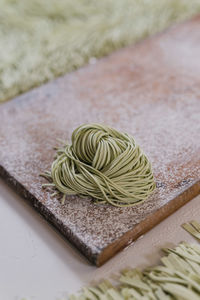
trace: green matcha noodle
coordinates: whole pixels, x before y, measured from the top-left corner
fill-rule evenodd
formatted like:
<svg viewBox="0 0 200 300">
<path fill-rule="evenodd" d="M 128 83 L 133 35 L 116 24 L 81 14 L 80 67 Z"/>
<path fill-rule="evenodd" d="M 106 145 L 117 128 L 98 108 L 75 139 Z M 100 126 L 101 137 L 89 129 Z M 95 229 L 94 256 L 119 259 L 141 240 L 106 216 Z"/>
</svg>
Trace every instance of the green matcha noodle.
<svg viewBox="0 0 200 300">
<path fill-rule="evenodd" d="M 106 279 L 93 286 L 83 288 L 81 292 L 77 295 L 71 295 L 68 300 L 138 300 L 142 299 L 151 300 L 200 300 L 200 249 L 199 245 L 183 242 L 174 248 L 167 248 L 163 249 L 166 255 L 161 260 L 161 264 L 142 270 L 131 268 L 127 268 L 121 271 L 114 283 Z M 187 230 L 191 234 L 200 242 L 200 224 L 196 221 L 192 221 L 189 223 L 183 224 L 183 228 Z"/>
<path fill-rule="evenodd" d="M 154 180 L 151 164 L 147 157 L 143 152 L 132 136 L 126 133 L 122 133 L 114 129 L 104 125 L 98 124 L 84 124 L 75 129 L 72 135 L 72 144 L 66 143 L 62 148 L 57 150 L 57 155 L 51 167 L 51 171 L 42 174 L 53 183 L 42 185 L 45 186 L 51 185 L 56 189 L 55 195 L 58 191 L 62 194 L 64 200 L 66 195 L 78 195 L 86 197 L 90 196 L 98 203 L 108 203 L 116 207 L 132 206 L 142 202 L 153 192 L 156 186 Z"/>
</svg>

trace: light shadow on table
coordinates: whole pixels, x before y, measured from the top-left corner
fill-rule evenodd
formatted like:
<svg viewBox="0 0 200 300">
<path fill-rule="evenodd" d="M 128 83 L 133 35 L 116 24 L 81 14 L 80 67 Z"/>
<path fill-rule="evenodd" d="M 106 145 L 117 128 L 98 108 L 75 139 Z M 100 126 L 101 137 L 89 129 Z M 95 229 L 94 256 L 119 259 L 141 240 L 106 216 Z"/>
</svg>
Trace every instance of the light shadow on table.
<svg viewBox="0 0 200 300">
<path fill-rule="evenodd" d="M 18 214 L 29 227 L 43 240 L 50 250 L 50 251 L 54 252 L 57 256 L 67 268 L 69 268 L 75 273 L 81 277 L 85 274 L 86 269 L 92 270 L 97 268 L 93 266 L 82 256 L 82 254 L 65 239 L 40 215 L 21 197 L 14 192 L 1 178 L 0 180 L 0 185 L 2 201 L 5 201 L 8 206 Z M 80 271 L 83 270 L 83 273 Z"/>
</svg>

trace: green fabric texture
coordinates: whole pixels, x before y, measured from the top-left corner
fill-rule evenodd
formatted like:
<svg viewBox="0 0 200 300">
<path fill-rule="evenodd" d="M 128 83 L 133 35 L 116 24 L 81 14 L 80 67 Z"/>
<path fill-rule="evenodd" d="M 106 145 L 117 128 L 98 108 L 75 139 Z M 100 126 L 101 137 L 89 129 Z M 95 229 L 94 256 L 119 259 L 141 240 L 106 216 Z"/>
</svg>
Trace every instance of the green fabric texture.
<svg viewBox="0 0 200 300">
<path fill-rule="evenodd" d="M 133 43 L 149 35 L 162 30 L 177 21 L 181 21 L 192 16 L 200 11 L 200 0 L 103 0 L 99 1 L 91 0 L 33 0 L 29 1 L 25 0 L 0 0 L 0 101 L 6 100 L 58 76 L 71 71 L 85 64 L 93 57 L 97 58 L 106 55 L 119 48 Z"/>
<path fill-rule="evenodd" d="M 63 194 L 63 203 L 66 195 L 74 195 L 91 196 L 98 203 L 108 203 L 114 206 L 122 207 L 127 206 L 132 206 L 142 202 L 152 193 L 156 186 L 153 176 L 151 164 L 146 156 L 141 149 L 136 143 L 133 137 L 125 133 L 120 132 L 107 126 L 99 124 L 83 124 L 73 131 L 72 136 L 72 144 L 67 143 L 60 149 L 58 149 L 56 158 L 52 164 L 51 170 L 42 175 L 53 182 L 49 184 L 43 184 L 43 187 L 51 186 L 56 190 Z M 56 191 L 52 194 L 57 195 Z"/>
</svg>

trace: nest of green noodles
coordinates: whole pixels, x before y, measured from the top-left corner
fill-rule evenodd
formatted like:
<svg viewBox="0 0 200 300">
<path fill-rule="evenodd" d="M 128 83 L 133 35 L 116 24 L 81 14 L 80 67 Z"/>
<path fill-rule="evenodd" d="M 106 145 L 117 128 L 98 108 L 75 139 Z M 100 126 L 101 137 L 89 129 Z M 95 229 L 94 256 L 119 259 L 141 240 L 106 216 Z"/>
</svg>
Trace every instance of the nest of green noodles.
<svg viewBox="0 0 200 300">
<path fill-rule="evenodd" d="M 107 126 L 98 124 L 83 124 L 72 132 L 72 144 L 65 144 L 63 148 L 58 150 L 57 156 L 51 166 L 51 170 L 43 175 L 53 183 L 42 185 L 45 186 L 51 186 L 64 195 L 64 199 L 66 195 L 72 195 L 91 196 L 96 202 L 105 203 L 120 207 L 125 206 L 130 206 L 143 202 L 152 193 L 156 186 L 154 180 L 151 164 L 147 157 L 136 143 L 133 137 L 128 134 L 120 132 Z"/>
</svg>

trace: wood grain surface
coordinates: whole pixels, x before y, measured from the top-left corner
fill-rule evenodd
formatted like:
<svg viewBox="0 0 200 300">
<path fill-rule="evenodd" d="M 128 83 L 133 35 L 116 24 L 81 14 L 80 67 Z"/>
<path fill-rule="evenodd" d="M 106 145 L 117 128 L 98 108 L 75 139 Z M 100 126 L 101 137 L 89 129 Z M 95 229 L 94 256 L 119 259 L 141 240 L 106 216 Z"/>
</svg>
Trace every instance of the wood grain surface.
<svg viewBox="0 0 200 300">
<path fill-rule="evenodd" d="M 200 31 L 200 16 L 192 20 L 171 29 L 134 46 L 123 49 L 111 55 L 72 73 L 33 90 L 0 106 L 0 175 L 11 184 L 15 190 L 22 195 L 52 224 L 93 263 L 100 266 L 115 254 L 176 210 L 200 192 Z M 131 208 L 118 208 L 107 205 L 95 205 L 91 199 L 83 199 L 77 196 L 69 196 L 63 206 L 58 197 L 51 197 L 51 190 L 45 190 L 40 186 L 46 181 L 38 175 L 49 168 L 55 154 L 53 147 L 59 144 L 56 139 L 70 139 L 72 132 L 78 125 L 90 122 L 96 122 L 103 123 L 133 135 L 142 148 L 152 162 L 157 188 L 153 195 L 144 203 Z"/>
</svg>

